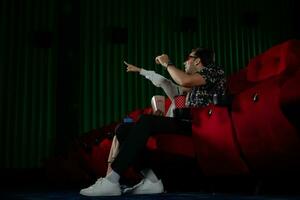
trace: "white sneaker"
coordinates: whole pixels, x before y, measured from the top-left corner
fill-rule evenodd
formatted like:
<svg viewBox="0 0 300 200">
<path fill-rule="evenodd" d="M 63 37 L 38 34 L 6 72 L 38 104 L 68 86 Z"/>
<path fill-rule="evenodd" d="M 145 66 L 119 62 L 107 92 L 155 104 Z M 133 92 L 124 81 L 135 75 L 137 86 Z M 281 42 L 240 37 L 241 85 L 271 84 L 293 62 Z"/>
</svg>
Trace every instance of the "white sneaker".
<svg viewBox="0 0 300 200">
<path fill-rule="evenodd" d="M 81 190 L 80 193 L 81 195 L 88 196 L 117 196 L 121 195 L 121 191 L 119 183 L 113 183 L 108 180 L 109 179 L 103 178 L 99 178 L 96 182 L 96 183 L 87 188 Z"/>
<path fill-rule="evenodd" d="M 147 179 L 143 179 L 142 181 L 131 188 L 127 188 L 122 192 L 125 194 L 155 194 L 162 193 L 164 192 L 164 188 L 163 184 L 161 180 L 158 180 L 158 181 L 154 183 Z"/>
</svg>

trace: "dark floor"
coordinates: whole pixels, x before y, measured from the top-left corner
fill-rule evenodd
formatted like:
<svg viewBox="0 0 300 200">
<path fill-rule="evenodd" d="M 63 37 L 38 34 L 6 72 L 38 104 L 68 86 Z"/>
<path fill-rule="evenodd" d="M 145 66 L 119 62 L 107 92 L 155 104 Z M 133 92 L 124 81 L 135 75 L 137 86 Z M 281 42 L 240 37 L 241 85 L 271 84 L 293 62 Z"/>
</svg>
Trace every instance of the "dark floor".
<svg viewBox="0 0 300 200">
<path fill-rule="evenodd" d="M 282 195 L 244 195 L 238 194 L 204 193 L 167 193 L 156 195 L 131 195 L 115 197 L 85 197 L 78 194 L 78 191 L 72 191 L 66 190 L 68 191 L 26 191 L 20 192 L 16 191 L 9 193 L 10 192 L 5 192 L 1 194 L 1 199 L 10 200 L 67 200 L 92 199 L 90 200 L 99 199 L 124 200 L 200 200 L 204 200 L 213 199 L 217 200 L 230 199 L 253 200 L 279 200 L 288 199 L 293 200 L 300 199 L 300 196 Z"/>
<path fill-rule="evenodd" d="M 61 200 L 94 199 L 129 200 L 199 200 L 214 199 L 218 200 L 225 199 L 266 200 L 300 199 L 300 187 L 295 180 L 274 178 L 262 181 L 258 181 L 252 178 L 243 177 L 242 179 L 229 177 L 220 179 L 218 178 L 203 180 L 201 184 L 197 183 L 195 188 L 188 187 L 187 180 L 179 180 L 181 181 L 172 180 L 168 183 L 164 184 L 170 189 L 165 193 L 158 195 L 130 195 L 115 197 L 84 197 L 78 194 L 82 185 L 71 184 L 67 185 L 58 185 L 51 183 L 46 180 L 42 171 L 36 170 L 14 170 L 4 171 L 2 170 L 0 174 L 0 199 L 9 200 L 55 200 L 53 199 Z"/>
<path fill-rule="evenodd" d="M 80 195 L 78 190 L 72 190 L 68 189 L 64 190 L 42 190 L 33 188 L 29 189 L 24 190 L 17 191 L 13 190 L 7 190 L 0 193 L 0 199 L 7 200 L 46 200 L 59 199 L 63 200 L 84 199 L 89 199 L 93 200 L 96 199 L 127 200 L 135 200 L 139 199 L 146 200 L 183 200 L 214 199 L 218 200 L 225 199 L 230 199 L 239 200 L 237 199 L 246 200 L 276 200 L 291 199 L 293 200 L 300 199 L 300 196 L 296 195 L 261 195 L 234 194 L 232 193 L 216 193 L 194 192 L 177 192 L 165 193 L 157 195 L 130 195 L 114 197 L 85 197 Z"/>
</svg>

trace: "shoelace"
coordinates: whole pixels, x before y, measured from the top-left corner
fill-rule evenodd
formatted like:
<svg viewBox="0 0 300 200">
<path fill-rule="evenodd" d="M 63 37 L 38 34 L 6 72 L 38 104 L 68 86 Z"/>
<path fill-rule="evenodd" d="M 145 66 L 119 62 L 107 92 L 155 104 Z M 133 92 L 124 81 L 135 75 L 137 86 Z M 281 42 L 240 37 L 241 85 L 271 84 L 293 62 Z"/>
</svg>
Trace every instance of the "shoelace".
<svg viewBox="0 0 300 200">
<path fill-rule="evenodd" d="M 130 188 L 126 188 L 124 189 L 125 193 L 127 193 L 131 192 L 140 186 L 144 184 L 145 180 L 144 178 L 140 183 L 137 184 Z"/>
<path fill-rule="evenodd" d="M 142 180 L 139 184 L 135 185 L 132 189 L 135 189 L 140 186 L 144 184 L 145 180 L 146 179 L 142 179 Z"/>
<path fill-rule="evenodd" d="M 100 183 L 103 181 L 103 178 L 99 178 L 99 180 L 98 178 L 95 184 Z"/>
<path fill-rule="evenodd" d="M 97 184 L 102 182 L 103 180 L 103 178 L 101 178 L 97 179 L 97 180 L 94 184 L 89 187 L 92 188 Z"/>
</svg>

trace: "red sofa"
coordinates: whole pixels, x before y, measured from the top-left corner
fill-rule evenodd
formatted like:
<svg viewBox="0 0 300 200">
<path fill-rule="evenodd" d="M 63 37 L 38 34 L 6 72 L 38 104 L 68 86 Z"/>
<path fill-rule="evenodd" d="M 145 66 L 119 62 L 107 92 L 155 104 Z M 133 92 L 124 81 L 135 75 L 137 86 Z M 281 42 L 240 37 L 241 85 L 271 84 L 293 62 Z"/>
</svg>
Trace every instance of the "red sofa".
<svg viewBox="0 0 300 200">
<path fill-rule="evenodd" d="M 300 40 L 290 40 L 273 47 L 252 59 L 246 67 L 228 78 L 228 84 L 229 94 L 233 97 L 231 103 L 227 106 L 211 105 L 205 108 L 192 108 L 193 132 L 192 137 L 175 135 L 160 135 L 150 138 L 147 147 L 152 150 L 196 159 L 200 170 L 205 176 L 220 176 L 253 175 L 258 176 L 300 173 L 300 136 L 298 115 L 300 110 Z M 94 130 L 80 139 L 80 143 L 84 145 L 78 151 L 83 168 L 96 176 L 104 176 L 106 171 L 106 163 L 111 143 L 111 135 L 117 123 L 98 130 Z M 132 111 L 129 115 L 136 121 L 141 114 L 152 112 L 150 108 Z M 171 102 L 167 101 L 166 109 Z"/>
<path fill-rule="evenodd" d="M 233 100 L 229 108 L 214 106 L 199 110 L 195 108 L 194 115 L 195 122 L 193 125 L 194 135 L 197 144 L 195 150 L 197 154 L 199 165 L 207 175 L 227 175 L 249 173 L 261 176 L 299 174 L 300 170 L 300 138 L 299 119 L 297 115 L 300 114 L 300 41 L 296 40 L 290 40 L 281 44 L 274 46 L 251 60 L 248 65 L 237 73 L 228 78 L 228 86 L 230 94 L 233 96 Z"/>
</svg>

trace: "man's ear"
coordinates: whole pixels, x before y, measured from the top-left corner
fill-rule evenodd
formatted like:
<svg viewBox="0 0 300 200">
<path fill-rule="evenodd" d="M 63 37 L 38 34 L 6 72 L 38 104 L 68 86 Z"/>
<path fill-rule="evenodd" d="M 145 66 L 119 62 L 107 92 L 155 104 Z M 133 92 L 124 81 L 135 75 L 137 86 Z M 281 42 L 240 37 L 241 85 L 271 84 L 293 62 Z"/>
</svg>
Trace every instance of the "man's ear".
<svg viewBox="0 0 300 200">
<path fill-rule="evenodd" d="M 201 59 L 200 58 L 196 58 L 194 62 L 195 62 L 196 65 L 199 65 L 201 63 Z"/>
</svg>

